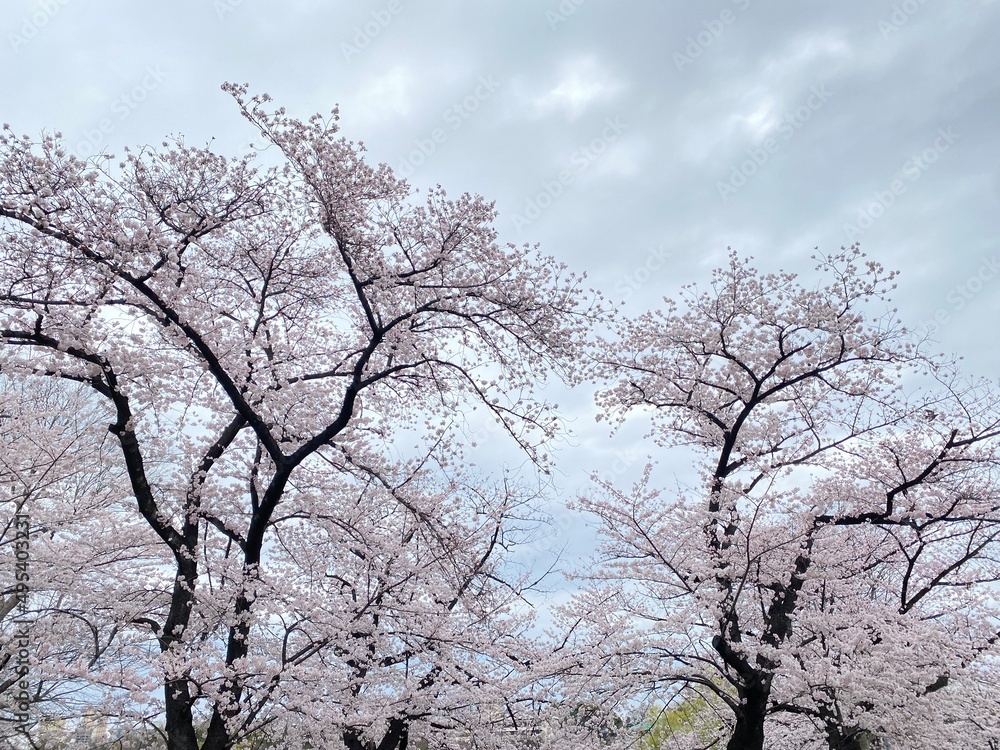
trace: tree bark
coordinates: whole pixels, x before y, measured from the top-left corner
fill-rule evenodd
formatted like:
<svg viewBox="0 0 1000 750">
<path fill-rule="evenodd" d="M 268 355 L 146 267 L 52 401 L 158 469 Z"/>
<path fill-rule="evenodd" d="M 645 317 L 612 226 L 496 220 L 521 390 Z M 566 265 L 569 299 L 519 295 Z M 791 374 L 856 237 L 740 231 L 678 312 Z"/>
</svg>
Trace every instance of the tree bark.
<svg viewBox="0 0 1000 750">
<path fill-rule="evenodd" d="M 165 730 L 168 750 L 199 750 L 195 731 L 192 710 L 192 703 L 186 681 L 184 678 L 174 681 L 167 681 L 164 686 L 165 708 Z"/>
<path fill-rule="evenodd" d="M 187 677 L 181 676 L 174 680 L 167 680 L 164 684 L 165 731 L 167 736 L 168 750 L 199 750 L 194 726 L 193 703 Z M 194 587 L 197 576 L 197 567 L 193 560 L 178 557 L 178 570 L 172 595 L 171 608 L 159 639 L 160 647 L 165 654 L 182 635 L 189 622 L 194 596 Z"/>
<path fill-rule="evenodd" d="M 764 750 L 764 726 L 769 692 L 769 688 L 759 681 L 755 680 L 739 691 L 741 702 L 740 710 L 736 714 L 736 721 L 733 733 L 727 745 L 727 750 Z"/>
</svg>

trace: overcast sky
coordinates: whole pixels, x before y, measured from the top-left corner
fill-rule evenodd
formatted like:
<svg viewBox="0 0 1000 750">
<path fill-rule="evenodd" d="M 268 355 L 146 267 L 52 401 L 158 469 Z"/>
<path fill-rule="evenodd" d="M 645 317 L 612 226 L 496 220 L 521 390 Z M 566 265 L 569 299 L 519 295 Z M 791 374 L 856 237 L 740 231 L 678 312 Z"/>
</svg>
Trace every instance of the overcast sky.
<svg viewBox="0 0 1000 750">
<path fill-rule="evenodd" d="M 441 183 L 450 193 L 477 192 L 497 201 L 502 240 L 539 243 L 634 312 L 642 312 L 686 282 L 704 281 L 731 246 L 767 270 L 809 271 L 814 247 L 828 253 L 857 240 L 873 259 L 904 272 L 896 300 L 904 321 L 915 327 L 937 318 L 941 350 L 965 355 L 970 372 L 996 378 L 999 366 L 1000 232 L 1000 2 L 990 0 L 845 0 L 841 2 L 520 0 L 449 1 L 191 0 L 151 3 L 120 0 L 3 0 L 0 117 L 21 134 L 59 129 L 79 155 L 160 141 L 168 133 L 237 154 L 255 135 L 219 84 L 245 81 L 301 118 L 340 105 L 343 133 L 368 145 L 370 157 L 401 170 L 417 188 Z M 605 442 L 606 427 L 590 427 L 589 394 L 568 394 L 580 438 L 559 458 L 564 487 L 574 488 L 585 467 L 627 476 L 642 445 Z"/>
</svg>

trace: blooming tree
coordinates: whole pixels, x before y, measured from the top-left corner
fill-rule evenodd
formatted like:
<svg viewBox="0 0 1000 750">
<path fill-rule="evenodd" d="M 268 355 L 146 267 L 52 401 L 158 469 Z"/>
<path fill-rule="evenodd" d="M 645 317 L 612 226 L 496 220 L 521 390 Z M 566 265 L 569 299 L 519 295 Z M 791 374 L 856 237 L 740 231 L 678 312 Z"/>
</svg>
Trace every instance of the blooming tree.
<svg viewBox="0 0 1000 750">
<path fill-rule="evenodd" d="M 451 200 L 437 187 L 419 204 L 407 183 L 363 160 L 363 148 L 338 136 L 337 114 L 300 121 L 267 108 L 267 96 L 248 97 L 246 87 L 228 86 L 243 114 L 284 157 L 278 168 L 255 169 L 253 154 L 234 160 L 177 142 L 128 154 L 117 168 L 100 159 L 82 162 L 66 152 L 56 134 L 36 142 L 6 129 L 0 141 L 0 338 L 0 369 L 12 379 L 47 378 L 83 385 L 104 419 L 102 431 L 82 434 L 106 471 L 124 481 L 101 508 L 121 522 L 86 542 L 67 529 L 50 541 L 82 566 L 89 586 L 70 592 L 54 575 L 49 583 L 97 633 L 98 653 L 66 660 L 64 672 L 113 711 L 159 727 L 170 750 L 221 750 L 264 734 L 358 750 L 406 748 L 412 731 L 464 735 L 503 716 L 529 659 L 514 643 L 522 628 L 516 604 L 523 581 L 507 574 L 502 557 L 515 539 L 527 496 L 508 482 L 490 491 L 464 474 L 454 425 L 468 409 L 485 411 L 536 462 L 558 425 L 551 407 L 532 392 L 549 371 L 570 375 L 593 312 L 583 307 L 578 278 L 535 250 L 497 244 L 493 205 L 474 195 Z M 123 548 L 91 570 L 88 544 L 99 550 Z M 150 705 L 149 690 L 157 682 L 163 698 Z"/>
<path fill-rule="evenodd" d="M 792 274 L 762 274 L 735 256 L 714 274 L 709 291 L 686 288 L 683 309 L 668 299 L 667 308 L 624 323 L 618 339 L 603 346 L 596 369 L 610 384 L 598 399 L 605 414 L 619 422 L 636 411 L 650 415 L 653 439 L 660 447 L 693 449 L 700 472 L 699 482 L 672 495 L 650 487 L 650 474 L 630 493 L 608 486 L 582 504 L 603 519 L 602 564 L 574 614 L 593 629 L 621 660 L 619 691 L 637 685 L 660 691 L 709 690 L 732 711 L 729 750 L 763 748 L 767 717 L 778 712 L 799 716 L 834 748 L 855 748 L 893 722 L 906 707 L 981 663 L 997 637 L 988 586 L 1000 577 L 997 560 L 1000 508 L 997 475 L 1000 401 L 988 385 L 966 383 L 947 362 L 926 356 L 891 312 L 871 311 L 892 289 L 894 276 L 852 249 L 819 261 L 826 284 L 806 289 Z"/>
</svg>

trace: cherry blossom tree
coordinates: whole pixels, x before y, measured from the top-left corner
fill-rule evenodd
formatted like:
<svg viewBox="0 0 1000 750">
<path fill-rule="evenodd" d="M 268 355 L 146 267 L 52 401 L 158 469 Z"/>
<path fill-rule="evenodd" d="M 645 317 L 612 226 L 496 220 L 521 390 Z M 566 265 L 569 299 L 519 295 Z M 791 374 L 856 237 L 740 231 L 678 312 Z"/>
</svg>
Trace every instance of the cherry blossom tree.
<svg viewBox="0 0 1000 750">
<path fill-rule="evenodd" d="M 178 141 L 129 153 L 117 167 L 102 157 L 83 163 L 65 150 L 57 134 L 34 141 L 5 129 L 0 142 L 0 338 L 0 369 L 13 378 L 48 378 L 82 385 L 104 418 L 102 433 L 81 433 L 104 472 L 124 480 L 104 507 L 117 523 L 88 542 L 67 529 L 52 540 L 81 565 L 86 588 L 52 590 L 94 635 L 98 653 L 67 659 L 63 670 L 111 712 L 160 729 L 169 750 L 224 750 L 263 735 L 359 750 L 403 750 L 414 732 L 465 737 L 506 717 L 530 658 L 515 642 L 524 627 L 518 600 L 526 581 L 504 564 L 531 495 L 503 481 L 493 490 L 464 474 L 457 425 L 464 411 L 484 411 L 534 462 L 545 464 L 544 446 L 559 428 L 553 409 L 533 389 L 550 372 L 572 377 L 584 334 L 599 311 L 586 305 L 579 278 L 531 248 L 498 245 L 492 204 L 469 194 L 452 201 L 439 186 L 417 202 L 408 183 L 364 161 L 362 147 L 338 135 L 337 114 L 300 121 L 267 108 L 267 96 L 248 97 L 246 86 L 227 86 L 245 117 L 284 158 L 274 169 L 255 169 L 253 154 L 235 160 Z M 152 704 L 148 693 L 157 682 L 163 698 Z M 85 567 L 117 545 L 98 569 Z"/>
<path fill-rule="evenodd" d="M 622 324 L 619 338 L 603 345 L 596 370 L 610 385 L 598 396 L 602 412 L 618 424 L 637 411 L 650 416 L 652 438 L 661 449 L 690 449 L 700 471 L 698 480 L 672 494 L 652 487 L 651 472 L 630 492 L 607 485 L 581 504 L 603 520 L 601 564 L 572 614 L 598 637 L 623 663 L 617 689 L 627 691 L 630 683 L 661 691 L 710 691 L 732 711 L 729 750 L 764 748 L 766 723 L 775 713 L 798 716 L 833 748 L 857 748 L 917 701 L 928 698 L 988 655 L 998 629 L 988 587 L 1000 577 L 997 559 L 1000 507 L 997 472 L 1000 402 L 989 384 L 967 382 L 947 361 L 929 356 L 885 306 L 895 278 L 853 248 L 818 261 L 825 284 L 807 289 L 791 274 L 763 274 L 735 256 L 713 275 L 709 290 L 686 287 L 682 301 Z"/>
</svg>

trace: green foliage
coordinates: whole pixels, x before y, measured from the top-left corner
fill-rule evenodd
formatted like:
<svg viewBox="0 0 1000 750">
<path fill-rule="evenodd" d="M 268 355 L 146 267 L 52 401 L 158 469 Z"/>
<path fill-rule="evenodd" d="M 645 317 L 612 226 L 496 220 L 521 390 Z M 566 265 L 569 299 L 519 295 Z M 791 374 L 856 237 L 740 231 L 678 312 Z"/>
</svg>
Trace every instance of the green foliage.
<svg viewBox="0 0 1000 750">
<path fill-rule="evenodd" d="M 675 735 L 695 734 L 702 741 L 709 742 L 718 735 L 721 724 L 707 701 L 699 695 L 685 699 L 675 706 L 654 704 L 647 709 L 639 747 L 643 750 L 660 750 L 669 747 L 666 740 Z"/>
</svg>

